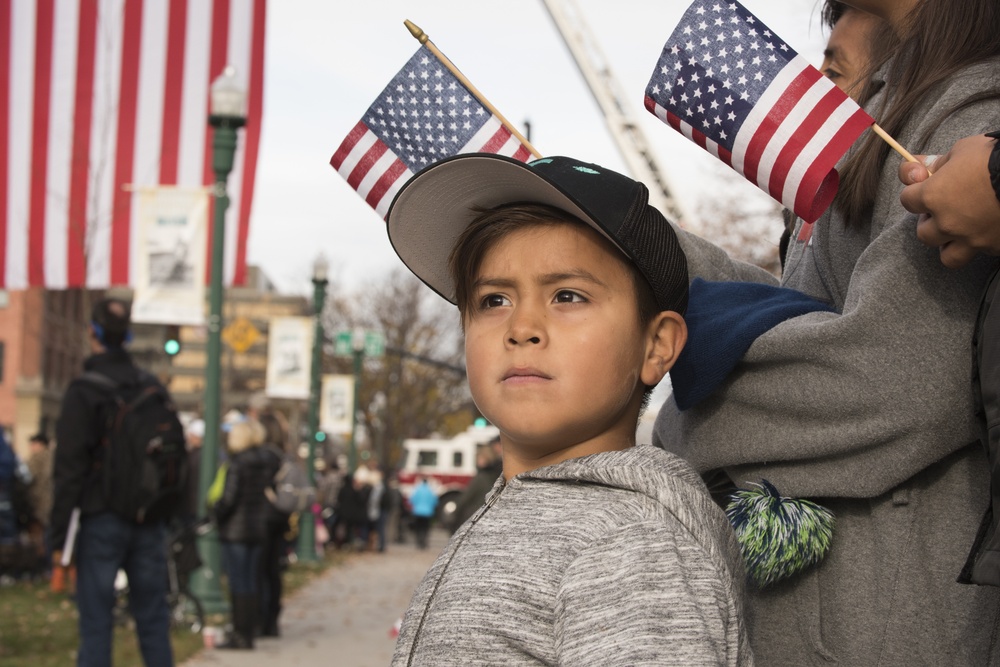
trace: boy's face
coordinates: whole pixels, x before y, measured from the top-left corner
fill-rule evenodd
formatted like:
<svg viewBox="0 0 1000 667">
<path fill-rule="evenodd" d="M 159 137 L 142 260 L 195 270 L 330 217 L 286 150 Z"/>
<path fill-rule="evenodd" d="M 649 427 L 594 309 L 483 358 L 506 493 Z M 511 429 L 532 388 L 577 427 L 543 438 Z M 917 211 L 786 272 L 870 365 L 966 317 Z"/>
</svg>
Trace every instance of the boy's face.
<svg viewBox="0 0 1000 667">
<path fill-rule="evenodd" d="M 505 237 L 486 253 L 471 291 L 471 304 L 465 318 L 467 371 L 473 398 L 484 416 L 500 429 L 503 440 L 505 476 L 590 453 L 624 448 L 632 444 L 645 383 L 656 384 L 669 367 L 648 370 L 651 344 L 647 332 L 656 326 L 640 324 L 633 281 L 623 257 L 597 233 L 582 226 L 561 223 L 522 228 Z"/>
</svg>

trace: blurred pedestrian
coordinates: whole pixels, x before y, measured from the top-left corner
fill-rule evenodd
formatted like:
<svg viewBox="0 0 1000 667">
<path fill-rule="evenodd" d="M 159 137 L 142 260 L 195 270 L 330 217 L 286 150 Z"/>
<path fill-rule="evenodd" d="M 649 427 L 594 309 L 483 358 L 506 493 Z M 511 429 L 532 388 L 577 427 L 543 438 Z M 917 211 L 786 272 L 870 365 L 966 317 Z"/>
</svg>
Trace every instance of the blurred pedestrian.
<svg viewBox="0 0 1000 667">
<path fill-rule="evenodd" d="M 229 639 L 218 648 L 253 649 L 258 603 L 258 568 L 266 536 L 266 520 L 269 504 L 263 490 L 270 484 L 275 472 L 271 457 L 261 446 L 266 434 L 258 421 L 250 419 L 232 424 L 227 440 L 229 460 L 221 497 L 213 506 L 226 567 L 229 586 L 233 630 Z"/>
<path fill-rule="evenodd" d="M 38 433 L 30 437 L 29 444 L 30 452 L 27 465 L 31 478 L 28 493 L 33 518 L 29 524 L 29 532 L 37 563 L 36 574 L 44 575 L 49 571 L 51 564 L 51 547 L 48 536 L 53 491 L 52 480 L 52 456 L 49 439 L 44 433 Z"/>
<path fill-rule="evenodd" d="M 421 475 L 409 499 L 413 518 L 415 536 L 418 548 L 427 550 L 431 521 L 435 514 L 438 502 L 438 497 L 430 487 L 426 478 Z"/>
<path fill-rule="evenodd" d="M 367 512 L 363 490 L 364 485 L 353 473 L 349 473 L 344 476 L 344 482 L 338 495 L 337 506 L 337 525 L 335 531 L 335 545 L 339 548 L 352 548 L 358 536 L 360 528 L 367 520 Z"/>
<path fill-rule="evenodd" d="M 266 517 L 266 534 L 260 561 L 259 582 L 260 635 L 266 637 L 276 637 L 280 635 L 278 619 L 282 608 L 281 602 L 283 591 L 282 573 L 287 557 L 287 547 L 285 536 L 289 530 L 290 514 L 282 511 L 269 502 Z M 259 415 L 259 420 L 265 431 L 265 441 L 263 450 L 271 459 L 269 464 L 276 473 L 287 457 L 287 433 L 282 414 L 268 411 Z M 273 473 L 271 487 L 274 491 Z"/>
</svg>

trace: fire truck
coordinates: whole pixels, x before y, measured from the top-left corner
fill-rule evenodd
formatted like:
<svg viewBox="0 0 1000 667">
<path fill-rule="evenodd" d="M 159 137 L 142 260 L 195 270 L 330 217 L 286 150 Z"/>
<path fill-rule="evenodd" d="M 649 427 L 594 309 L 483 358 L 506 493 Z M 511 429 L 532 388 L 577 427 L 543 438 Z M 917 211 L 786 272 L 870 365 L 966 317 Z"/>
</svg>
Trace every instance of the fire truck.
<svg viewBox="0 0 1000 667">
<path fill-rule="evenodd" d="M 448 439 L 406 439 L 403 444 L 405 455 L 404 464 L 398 474 L 401 492 L 407 501 L 416 483 L 418 475 L 426 477 L 431 488 L 439 498 L 437 517 L 443 524 L 449 525 L 458 498 L 476 474 L 476 451 L 478 446 L 486 444 L 499 435 L 499 429 L 487 424 L 470 426 L 466 431 Z"/>
</svg>

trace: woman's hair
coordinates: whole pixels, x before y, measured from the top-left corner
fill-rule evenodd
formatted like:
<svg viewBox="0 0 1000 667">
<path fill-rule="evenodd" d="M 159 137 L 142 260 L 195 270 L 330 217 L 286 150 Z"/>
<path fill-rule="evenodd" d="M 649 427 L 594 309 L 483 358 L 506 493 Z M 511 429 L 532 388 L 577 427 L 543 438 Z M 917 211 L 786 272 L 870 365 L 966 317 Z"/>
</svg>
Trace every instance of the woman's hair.
<svg viewBox="0 0 1000 667">
<path fill-rule="evenodd" d="M 488 209 L 476 209 L 477 215 L 456 242 L 449 257 L 450 274 L 455 287 L 456 302 L 462 317 L 462 326 L 464 331 L 465 318 L 474 307 L 472 287 L 476 281 L 482 263 L 488 251 L 513 232 L 527 227 L 566 224 L 592 229 L 589 225 L 561 209 L 541 204 L 515 203 Z M 650 286 L 631 260 L 622 255 L 622 263 L 626 266 L 635 287 L 636 300 L 640 323 L 648 323 L 661 311 Z M 606 241 L 612 249 L 611 241 Z"/>
<path fill-rule="evenodd" d="M 234 454 L 262 444 L 264 437 L 264 430 L 259 422 L 246 420 L 235 423 L 231 428 L 228 435 L 227 446 L 229 452 Z"/>
<path fill-rule="evenodd" d="M 871 32 L 871 62 L 863 77 L 859 98 L 862 104 L 871 99 L 881 86 L 870 77 L 874 72 L 887 65 L 884 97 L 878 108 L 868 109 L 881 127 L 891 136 L 899 134 L 918 106 L 934 88 L 968 66 L 1000 54 L 1000 2 L 996 0 L 919 0 L 899 25 L 884 22 Z M 868 132 L 848 156 L 840 171 L 841 181 L 835 205 L 844 214 L 848 227 L 865 225 L 876 197 L 882 167 L 891 150 L 888 144 L 872 132 Z M 916 139 L 917 143 L 907 147 L 913 152 L 920 152 L 940 125 L 947 117 L 963 108 L 988 99 L 1000 99 L 1000 86 L 993 82 L 993 87 L 985 89 L 957 103 L 932 120 L 924 134 Z M 833 16 L 834 9 L 825 10 L 825 19 Z"/>
</svg>

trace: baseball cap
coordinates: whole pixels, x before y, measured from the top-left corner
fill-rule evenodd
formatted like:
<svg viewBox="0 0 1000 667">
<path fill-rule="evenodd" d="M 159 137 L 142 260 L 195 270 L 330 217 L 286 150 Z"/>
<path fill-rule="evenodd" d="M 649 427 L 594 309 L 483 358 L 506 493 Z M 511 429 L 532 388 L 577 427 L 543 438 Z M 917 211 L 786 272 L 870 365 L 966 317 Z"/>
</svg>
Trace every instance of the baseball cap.
<svg viewBox="0 0 1000 667">
<path fill-rule="evenodd" d="M 428 166 L 409 179 L 396 195 L 386 217 L 389 239 L 397 255 L 418 278 L 447 300 L 455 304 L 455 291 L 448 265 L 449 254 L 461 234 L 478 214 L 475 208 L 488 209 L 512 203 L 537 203 L 556 207 L 580 219 L 612 242 L 636 267 L 649 284 L 660 309 L 685 313 L 688 297 L 687 261 L 673 228 L 659 211 L 648 205 L 648 190 L 643 184 L 604 167 L 561 156 L 543 158 L 526 163 L 505 156 L 483 153 L 466 153 L 445 159 Z"/>
</svg>

